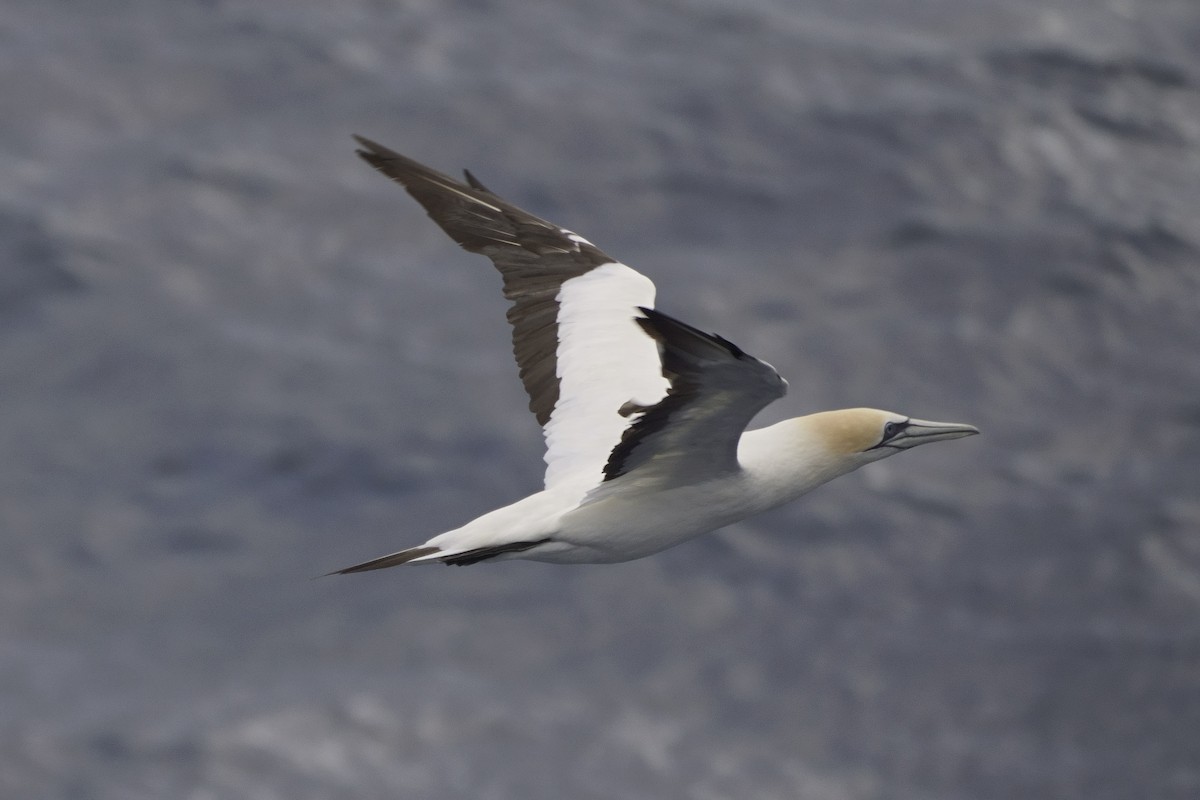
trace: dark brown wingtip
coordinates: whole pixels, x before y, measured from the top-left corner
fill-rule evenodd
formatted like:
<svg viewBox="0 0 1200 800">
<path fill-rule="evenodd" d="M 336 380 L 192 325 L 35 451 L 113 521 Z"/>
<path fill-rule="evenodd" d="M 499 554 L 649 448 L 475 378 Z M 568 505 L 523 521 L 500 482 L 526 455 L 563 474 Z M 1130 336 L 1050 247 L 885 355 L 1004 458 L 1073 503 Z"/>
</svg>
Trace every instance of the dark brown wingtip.
<svg viewBox="0 0 1200 800">
<path fill-rule="evenodd" d="M 366 137 L 356 134 L 352 134 L 352 138 L 358 143 L 362 149 L 372 154 L 383 157 L 394 157 L 398 154 L 386 147 Z"/>
<path fill-rule="evenodd" d="M 430 208 L 429 202 L 420 195 L 414 193 L 413 189 L 423 183 L 441 184 L 443 189 L 447 186 L 463 190 L 470 188 L 491 195 L 472 175 L 468 180 L 473 181 L 469 187 L 434 169 L 364 137 L 354 134 L 353 138 L 363 147 L 354 151 L 359 157 L 386 177 L 400 184 L 414 196 L 429 212 Z M 436 222 L 439 219 L 431 213 Z"/>
<path fill-rule="evenodd" d="M 384 162 L 399 155 L 395 152 L 365 137 L 356 134 L 352 134 L 353 139 L 361 146 L 354 151 L 358 157 L 377 169 L 381 169 Z"/>
</svg>

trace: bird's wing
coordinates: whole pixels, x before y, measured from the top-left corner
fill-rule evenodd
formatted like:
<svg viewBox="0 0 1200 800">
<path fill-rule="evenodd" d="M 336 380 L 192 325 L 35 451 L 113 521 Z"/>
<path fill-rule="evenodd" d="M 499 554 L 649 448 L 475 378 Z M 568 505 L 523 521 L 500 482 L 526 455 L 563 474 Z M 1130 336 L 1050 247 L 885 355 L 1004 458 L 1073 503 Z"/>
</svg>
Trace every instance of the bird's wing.
<svg viewBox="0 0 1200 800">
<path fill-rule="evenodd" d="M 467 171 L 465 184 L 364 138 L 356 137 L 362 147 L 357 154 L 386 176 L 401 184 L 425 209 L 429 216 L 464 249 L 488 256 L 502 275 L 504 296 L 512 302 L 507 317 L 512 326 L 513 349 L 532 412 L 542 426 L 547 443 L 545 488 L 576 484 L 582 492 L 602 482 L 606 462 L 633 421 L 630 409 L 652 406 L 664 397 L 668 386 L 654 341 L 643 334 L 634 321 L 638 307 L 653 307 L 655 287 L 648 278 L 609 257 L 581 236 L 523 211 L 488 190 Z"/>
<path fill-rule="evenodd" d="M 611 454 L 604 470 L 606 482 L 628 475 L 667 486 L 698 483 L 738 469 L 738 443 L 747 425 L 758 412 L 785 394 L 787 385 L 772 366 L 743 352 L 737 346 L 719 336 L 708 334 L 653 309 L 643 307 L 637 322 L 658 345 L 664 375 L 671 383 L 665 399 L 641 412 Z"/>
</svg>

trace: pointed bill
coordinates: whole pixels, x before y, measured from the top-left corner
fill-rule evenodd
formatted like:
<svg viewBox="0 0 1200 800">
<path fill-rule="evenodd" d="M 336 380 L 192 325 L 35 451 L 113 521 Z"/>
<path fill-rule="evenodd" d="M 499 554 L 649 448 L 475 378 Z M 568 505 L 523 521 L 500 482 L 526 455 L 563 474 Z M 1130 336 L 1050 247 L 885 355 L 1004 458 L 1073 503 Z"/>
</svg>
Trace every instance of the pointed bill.
<svg viewBox="0 0 1200 800">
<path fill-rule="evenodd" d="M 954 439 L 979 434 L 978 428 L 968 424 L 931 421 L 915 419 L 909 419 L 902 432 L 886 443 L 890 446 L 900 448 L 909 448 L 928 443 Z"/>
</svg>

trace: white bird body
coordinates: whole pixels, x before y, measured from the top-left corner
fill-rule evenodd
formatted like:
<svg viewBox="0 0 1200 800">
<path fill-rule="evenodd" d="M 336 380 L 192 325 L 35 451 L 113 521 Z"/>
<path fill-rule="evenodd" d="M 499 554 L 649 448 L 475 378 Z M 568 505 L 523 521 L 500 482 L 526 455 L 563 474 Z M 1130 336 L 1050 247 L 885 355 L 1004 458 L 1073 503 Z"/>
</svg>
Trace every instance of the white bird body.
<svg viewBox="0 0 1200 800">
<path fill-rule="evenodd" d="M 848 409 L 812 414 L 746 432 L 751 417 L 786 392 L 786 383 L 773 368 L 720 337 L 705 333 L 653 309 L 656 288 L 648 278 L 605 255 L 583 237 L 533 216 L 499 198 L 467 173 L 465 185 L 366 139 L 359 155 L 407 189 L 447 233 L 467 250 L 488 255 L 504 277 L 515 354 L 532 409 L 542 426 L 547 445 L 545 489 L 414 547 L 338 571 L 359 572 L 410 563 L 470 564 L 485 560 L 525 559 L 557 563 L 611 563 L 641 558 L 787 502 L 865 464 L 919 444 L 978 433 L 971 425 L 922 421 L 875 409 Z"/>
<path fill-rule="evenodd" d="M 798 428 L 797 420 L 790 420 L 743 435 L 738 450 L 740 470 L 704 482 L 663 489 L 652 481 L 642 481 L 633 473 L 627 483 L 616 482 L 560 518 L 561 532 L 554 536 L 588 550 L 586 562 L 619 562 L 651 555 L 693 538 L 794 500 L 836 476 L 827 463 L 823 469 L 819 459 L 791 458 L 797 450 L 778 447 L 780 428 Z M 561 557 L 544 560 L 571 561 L 575 558 Z M 538 559 L 540 554 L 532 553 L 528 557 Z"/>
</svg>

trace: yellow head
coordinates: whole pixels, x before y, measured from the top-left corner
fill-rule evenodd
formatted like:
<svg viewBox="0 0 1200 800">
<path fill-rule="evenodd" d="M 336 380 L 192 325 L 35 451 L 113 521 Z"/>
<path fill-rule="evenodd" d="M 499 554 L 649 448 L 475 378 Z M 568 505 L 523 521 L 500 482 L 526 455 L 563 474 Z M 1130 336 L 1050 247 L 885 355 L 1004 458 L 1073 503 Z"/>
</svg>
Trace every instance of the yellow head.
<svg viewBox="0 0 1200 800">
<path fill-rule="evenodd" d="M 855 408 L 816 413 L 805 418 L 809 428 L 829 452 L 844 457 L 852 457 L 864 463 L 880 459 L 905 449 L 932 442 L 959 438 L 980 433 L 974 426 L 957 423 L 947 423 L 913 419 L 897 413 L 867 408 Z"/>
</svg>

